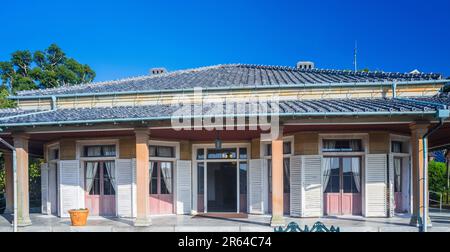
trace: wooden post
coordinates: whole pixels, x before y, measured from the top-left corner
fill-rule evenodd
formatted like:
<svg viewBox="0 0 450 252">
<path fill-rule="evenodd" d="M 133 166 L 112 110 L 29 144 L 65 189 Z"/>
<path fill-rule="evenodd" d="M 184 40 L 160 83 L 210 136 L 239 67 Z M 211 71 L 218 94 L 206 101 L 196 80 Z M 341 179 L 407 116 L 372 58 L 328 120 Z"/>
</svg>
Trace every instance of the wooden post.
<svg viewBox="0 0 450 252">
<path fill-rule="evenodd" d="M 29 162 L 28 151 L 29 135 L 21 133 L 19 134 L 13 134 L 14 144 L 15 149 L 16 147 L 17 169 L 17 200 L 18 198 L 17 207 L 18 211 L 17 222 L 18 226 L 27 226 L 32 224 L 30 219 L 29 212 Z"/>
<path fill-rule="evenodd" d="M 272 202 L 272 213 L 271 226 L 284 226 L 285 224 L 284 218 L 283 199 L 284 192 L 283 177 L 283 141 L 282 128 L 281 128 L 277 138 L 272 140 Z"/>
<path fill-rule="evenodd" d="M 418 217 L 420 216 L 422 220 L 427 220 L 427 223 L 430 224 L 429 217 L 423 218 L 422 214 L 423 212 L 424 201 L 423 194 L 423 173 L 425 168 L 427 171 L 427 167 L 424 167 L 424 156 L 423 141 L 423 137 L 428 130 L 429 124 L 428 122 L 417 122 L 410 125 L 410 127 L 412 136 L 411 140 L 412 150 L 412 173 L 413 209 L 410 224 L 414 226 L 418 226 L 419 224 Z"/>
<path fill-rule="evenodd" d="M 14 189 L 13 172 L 12 152 L 8 151 L 4 151 L 3 153 L 5 169 L 5 183 L 6 183 L 5 187 L 5 191 L 6 205 L 4 213 L 7 214 L 12 214 L 13 212 Z"/>
<path fill-rule="evenodd" d="M 148 203 L 149 193 L 149 148 L 148 144 L 149 138 L 149 129 L 135 129 L 136 141 L 136 190 L 137 210 L 137 214 L 136 219 L 134 225 L 143 227 L 151 225 L 151 220 L 149 216 L 149 207 Z"/>
</svg>

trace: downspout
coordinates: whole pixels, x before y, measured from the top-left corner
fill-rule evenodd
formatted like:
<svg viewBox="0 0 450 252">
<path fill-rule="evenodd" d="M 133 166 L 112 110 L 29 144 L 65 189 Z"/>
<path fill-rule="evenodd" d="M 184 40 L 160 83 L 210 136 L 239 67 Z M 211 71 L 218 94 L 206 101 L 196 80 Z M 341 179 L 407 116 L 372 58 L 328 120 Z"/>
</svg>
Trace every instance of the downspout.
<svg viewBox="0 0 450 252">
<path fill-rule="evenodd" d="M 13 232 L 17 232 L 18 211 L 17 205 L 18 199 L 17 190 L 18 192 L 17 185 L 17 161 L 16 152 L 15 148 L 3 139 L 0 136 L 0 142 L 2 143 L 10 149 L 12 150 L 13 168 L 13 193 L 14 197 L 13 208 L 13 213 L 14 217 L 13 222 Z"/>
<path fill-rule="evenodd" d="M 423 212 L 422 217 L 421 225 L 419 225 L 419 231 L 422 232 L 427 232 L 428 230 L 428 190 L 427 186 L 428 174 L 428 144 L 427 146 L 428 137 L 430 136 L 438 130 L 444 125 L 444 118 L 441 117 L 438 125 L 437 125 L 424 135 L 422 139 L 423 143 L 423 181 L 422 179 L 423 187 Z M 420 218 L 420 213 L 419 215 L 419 220 Z"/>
</svg>

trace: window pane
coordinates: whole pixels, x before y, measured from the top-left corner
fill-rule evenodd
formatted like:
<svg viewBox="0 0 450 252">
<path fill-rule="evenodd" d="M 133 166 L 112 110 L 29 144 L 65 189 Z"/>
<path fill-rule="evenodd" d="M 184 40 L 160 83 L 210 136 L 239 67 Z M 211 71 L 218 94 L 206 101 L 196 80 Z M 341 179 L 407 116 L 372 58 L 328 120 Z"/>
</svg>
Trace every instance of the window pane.
<svg viewBox="0 0 450 252">
<path fill-rule="evenodd" d="M 107 157 L 111 157 L 116 156 L 116 150 L 115 145 L 111 145 L 107 146 L 102 146 L 102 155 Z"/>
<path fill-rule="evenodd" d="M 198 189 L 198 194 L 203 194 L 204 192 L 204 163 L 198 163 L 197 166 L 197 179 L 198 185 L 197 183 Z"/>
<path fill-rule="evenodd" d="M 59 159 L 59 149 L 54 149 L 50 151 L 50 160 L 55 160 Z"/>
<path fill-rule="evenodd" d="M 149 149 L 149 153 L 151 157 L 156 157 L 156 146 L 150 146 Z"/>
<path fill-rule="evenodd" d="M 160 157 L 174 157 L 174 148 L 172 147 L 162 146 L 158 146 L 157 149 L 157 156 Z"/>
<path fill-rule="evenodd" d="M 115 163 L 110 161 L 108 162 L 104 162 L 102 166 L 103 166 L 103 182 L 104 190 L 103 194 L 106 195 L 115 195 L 114 184 L 112 183 L 115 183 Z"/>
<path fill-rule="evenodd" d="M 283 154 L 291 154 L 291 142 L 284 142 L 283 145 Z"/>
<path fill-rule="evenodd" d="M 240 194 L 246 194 L 247 192 L 247 173 L 248 167 L 247 162 L 240 162 L 239 169 L 240 173 Z"/>
<path fill-rule="evenodd" d="M 151 176 L 150 185 L 150 194 L 156 194 L 158 193 L 157 188 L 158 170 L 158 166 L 157 162 L 150 162 L 150 172 Z"/>
<path fill-rule="evenodd" d="M 288 158 L 284 158 L 283 167 L 284 170 L 283 175 L 284 179 L 283 183 L 284 187 L 284 193 L 290 193 L 290 159 Z"/>
<path fill-rule="evenodd" d="M 268 185 L 269 193 L 273 192 L 272 191 L 272 163 L 271 159 L 269 159 L 267 160 L 268 166 Z"/>
<path fill-rule="evenodd" d="M 229 148 L 227 149 L 219 149 L 221 150 L 213 149 L 208 149 L 207 152 L 207 159 L 236 159 L 237 157 L 237 149 L 235 148 Z"/>
<path fill-rule="evenodd" d="M 247 148 L 239 148 L 239 158 L 242 159 L 247 159 Z"/>
<path fill-rule="evenodd" d="M 271 156 L 272 154 L 272 145 L 271 144 L 267 144 L 266 147 L 265 157 L 266 156 Z"/>
<path fill-rule="evenodd" d="M 101 155 L 101 146 L 86 146 L 85 148 L 85 152 L 84 152 L 86 157 L 100 157 Z"/>
<path fill-rule="evenodd" d="M 354 183 L 354 179 L 353 176 L 345 175 L 343 177 L 343 192 L 346 193 L 351 193 L 355 192 L 353 190 L 355 187 Z"/>
<path fill-rule="evenodd" d="M 324 193 L 339 193 L 340 191 L 340 159 L 338 158 L 325 158 L 324 161 L 325 161 L 324 168 L 324 184 L 326 184 Z"/>
<path fill-rule="evenodd" d="M 84 149 L 84 156 L 87 157 L 103 157 L 101 156 L 107 157 L 111 157 L 116 156 L 116 152 L 115 145 L 109 145 L 105 146 L 85 146 Z"/>
<path fill-rule="evenodd" d="M 100 195 L 100 169 L 96 169 L 95 176 L 94 174 L 93 180 L 93 184 L 89 193 L 89 195 Z"/>
<path fill-rule="evenodd" d="M 197 160 L 204 160 L 205 156 L 204 158 L 204 149 L 197 149 Z"/>
<path fill-rule="evenodd" d="M 343 160 L 343 189 L 344 193 L 359 193 L 360 191 L 360 158 L 354 157 L 352 158 L 342 158 Z"/>
<path fill-rule="evenodd" d="M 395 192 L 401 192 L 401 175 L 402 159 L 400 158 L 395 158 L 394 161 L 394 188 Z"/>
<path fill-rule="evenodd" d="M 161 194 L 172 194 L 172 163 L 170 162 L 161 162 Z"/>
<path fill-rule="evenodd" d="M 325 152 L 358 152 L 362 151 L 362 142 L 359 138 L 355 140 L 323 140 L 323 149 L 321 149 Z"/>
<path fill-rule="evenodd" d="M 151 157 L 161 157 L 170 158 L 175 156 L 174 147 L 166 146 L 150 146 L 149 149 L 149 153 Z"/>
<path fill-rule="evenodd" d="M 392 150 L 390 150 L 394 153 L 402 153 L 402 142 L 397 141 L 393 141 L 391 145 Z"/>
</svg>

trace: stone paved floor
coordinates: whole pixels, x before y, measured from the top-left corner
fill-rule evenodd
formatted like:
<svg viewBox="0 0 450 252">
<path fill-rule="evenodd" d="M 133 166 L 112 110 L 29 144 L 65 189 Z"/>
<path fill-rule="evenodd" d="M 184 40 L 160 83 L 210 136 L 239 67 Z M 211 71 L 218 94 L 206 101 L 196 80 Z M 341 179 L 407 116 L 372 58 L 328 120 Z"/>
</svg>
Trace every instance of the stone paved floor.
<svg viewBox="0 0 450 252">
<path fill-rule="evenodd" d="M 186 216 L 168 216 L 152 217 L 152 226 L 143 228 L 133 227 L 133 219 L 125 219 L 94 217 L 90 217 L 88 221 L 88 225 L 84 227 L 71 227 L 69 219 L 37 214 L 32 214 L 31 218 L 34 225 L 18 229 L 22 232 L 128 232 L 195 232 L 272 232 L 274 229 L 269 226 L 270 216 L 254 216 L 250 215 L 248 219 L 228 219 L 210 218 Z M 316 221 L 320 221 L 329 227 L 332 225 L 339 227 L 342 232 L 416 232 L 417 228 L 409 226 L 409 215 L 399 215 L 393 218 L 367 218 L 351 216 L 334 217 L 307 219 L 286 218 L 286 223 L 294 221 L 302 227 L 305 225 L 312 226 Z M 430 214 L 433 223 L 432 232 L 450 232 L 450 211 L 444 211 L 432 210 Z M 0 216 L 0 232 L 9 232 L 13 230 L 10 223 L 10 216 Z"/>
</svg>

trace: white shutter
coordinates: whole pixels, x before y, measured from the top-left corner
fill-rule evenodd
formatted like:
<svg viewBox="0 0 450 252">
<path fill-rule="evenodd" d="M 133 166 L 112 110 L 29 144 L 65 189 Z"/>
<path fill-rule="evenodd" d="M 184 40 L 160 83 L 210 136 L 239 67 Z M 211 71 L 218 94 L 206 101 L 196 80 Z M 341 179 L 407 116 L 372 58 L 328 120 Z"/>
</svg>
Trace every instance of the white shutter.
<svg viewBox="0 0 450 252">
<path fill-rule="evenodd" d="M 42 214 L 50 214 L 51 212 L 50 208 L 49 195 L 49 174 L 48 165 L 47 163 L 43 163 L 42 165 L 41 163 L 41 203 L 42 205 L 41 210 Z"/>
<path fill-rule="evenodd" d="M 269 166 L 269 160 L 265 159 L 263 159 L 261 160 L 262 170 L 262 175 L 263 193 L 262 197 L 263 205 L 263 213 L 268 214 L 269 212 L 269 201 L 273 200 L 270 198 L 269 197 L 269 174 L 268 170 Z"/>
<path fill-rule="evenodd" d="M 394 217 L 395 205 L 394 185 L 394 157 L 391 153 L 391 155 L 389 155 L 388 173 L 388 211 L 389 217 Z"/>
<path fill-rule="evenodd" d="M 366 217 L 386 217 L 387 215 L 387 154 L 367 154 L 366 180 Z"/>
<path fill-rule="evenodd" d="M 263 171 L 263 160 L 259 159 L 250 160 L 249 167 L 249 183 L 248 181 L 249 189 L 249 213 L 254 214 L 264 214 L 264 204 L 263 200 L 264 194 L 263 178 L 264 180 Z"/>
<path fill-rule="evenodd" d="M 137 193 L 136 180 L 137 182 L 136 173 L 136 158 L 132 159 L 132 197 L 132 217 L 136 217 L 137 215 L 137 196 L 136 198 Z"/>
<path fill-rule="evenodd" d="M 301 199 L 304 201 L 303 204 L 302 217 L 318 217 L 322 216 L 322 201 L 323 197 L 322 184 L 322 156 L 302 156 L 302 168 L 301 175 L 302 179 L 303 193 L 304 197 Z"/>
<path fill-rule="evenodd" d="M 192 187 L 191 182 L 192 181 L 191 177 L 191 161 L 177 160 L 176 169 L 177 169 L 176 174 L 176 190 L 177 204 L 176 208 L 177 214 L 191 214 L 191 200 L 192 196 L 191 191 Z"/>
<path fill-rule="evenodd" d="M 81 182 L 80 175 L 81 174 L 80 169 L 79 160 L 71 160 L 69 161 L 60 161 L 60 170 L 59 174 L 60 178 L 60 209 L 61 217 L 69 217 L 68 210 L 80 208 L 80 207 L 84 206 L 84 199 L 80 197 L 82 194 L 82 187 L 80 187 Z"/>
<path fill-rule="evenodd" d="M 117 194 L 117 211 L 119 217 L 132 217 L 133 213 L 133 204 L 132 200 L 133 190 L 133 180 L 132 163 L 132 159 L 117 159 L 116 162 L 116 172 Z"/>
<path fill-rule="evenodd" d="M 300 156 L 292 156 L 290 159 L 290 215 L 293 217 L 301 217 L 302 213 L 302 207 L 301 203 L 302 195 L 302 179 L 301 175 L 302 157 Z"/>
</svg>

